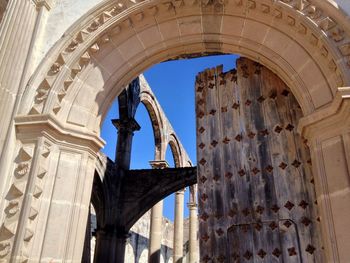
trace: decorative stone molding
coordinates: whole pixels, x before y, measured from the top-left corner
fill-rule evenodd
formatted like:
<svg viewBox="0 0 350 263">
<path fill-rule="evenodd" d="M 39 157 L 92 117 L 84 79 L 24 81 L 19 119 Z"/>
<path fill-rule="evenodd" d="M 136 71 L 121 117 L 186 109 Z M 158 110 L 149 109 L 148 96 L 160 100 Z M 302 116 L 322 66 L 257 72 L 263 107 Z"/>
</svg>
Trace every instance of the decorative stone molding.
<svg viewBox="0 0 350 263">
<path fill-rule="evenodd" d="M 155 1 L 151 3 L 137 3 L 132 2 L 122 3 L 107 3 L 94 12 L 92 19 L 81 22 L 73 30 L 65 35 L 75 35 L 73 39 L 66 38 L 53 50 L 51 55 L 58 54 L 58 62 L 53 63 L 47 72 L 47 76 L 37 88 L 37 94 L 34 104 L 29 112 L 30 115 L 40 114 L 51 110 L 57 115 L 62 107 L 62 101 L 66 95 L 69 88 L 90 61 L 90 55 L 99 52 L 102 45 L 110 41 L 110 36 L 119 35 L 148 19 L 159 14 L 171 16 L 172 9 L 179 14 L 187 8 L 205 8 L 215 5 L 225 5 L 226 12 L 231 12 L 231 7 L 236 12 L 249 10 L 247 16 L 263 17 L 268 20 L 275 19 L 281 23 L 286 23 L 302 36 L 322 55 L 319 63 L 327 66 L 324 71 L 337 75 L 337 86 L 342 86 L 350 81 L 347 74 L 350 70 L 350 38 L 348 34 L 349 30 L 344 28 L 324 10 L 308 1 L 290 0 L 276 1 L 272 3 L 268 1 L 236 0 L 232 2 L 221 1 L 217 2 L 212 1 L 196 2 L 180 1 L 169 2 Z M 50 93 L 56 94 L 55 103 L 44 110 L 44 106 Z M 42 65 L 39 71 L 43 71 L 46 66 Z M 59 70 L 64 66 L 65 70 Z M 130 6 L 134 6 L 131 10 Z"/>
<path fill-rule="evenodd" d="M 64 125 L 63 127 L 54 115 L 47 114 L 49 115 L 25 116 L 19 116 L 15 118 L 15 123 L 17 131 L 18 137 L 24 140 L 29 133 L 32 136 L 37 135 L 38 137 L 44 134 L 55 142 L 54 139 L 55 138 L 65 139 L 67 143 L 75 143 L 78 145 L 84 146 L 88 148 L 90 153 L 95 157 L 99 151 L 105 143 L 100 137 L 95 134 L 83 130 L 79 131 L 68 130 Z M 45 149 L 42 154 L 43 156 L 47 156 L 51 153 L 49 149 Z M 39 175 L 43 177 L 45 174 L 45 170 L 41 168 Z"/>
<path fill-rule="evenodd" d="M 81 133 L 75 131 L 71 131 L 61 126 L 54 116 L 46 115 L 38 115 L 34 116 L 25 116 L 17 117 L 15 121 L 18 142 L 22 145 L 14 159 L 15 166 L 13 170 L 14 177 L 11 179 L 11 183 L 6 198 L 8 201 L 5 212 L 5 217 L 0 228 L 0 261 L 8 261 L 13 260 L 21 262 L 26 262 L 33 259 L 33 253 L 32 249 L 36 247 L 38 240 L 43 239 L 42 232 L 36 233 L 38 224 L 46 222 L 45 207 L 42 211 L 42 203 L 44 199 L 44 189 L 47 193 L 47 187 L 52 187 L 52 182 L 56 180 L 53 175 L 52 177 L 47 176 L 49 171 L 53 172 L 52 161 L 52 156 L 57 163 L 57 155 L 52 155 L 53 149 L 57 149 L 60 147 L 67 148 L 71 147 L 76 152 L 85 152 L 91 162 L 93 157 L 97 158 L 98 153 L 104 143 L 98 136 L 81 131 Z M 16 250 L 16 255 L 10 254 Z M 93 168 L 90 162 L 89 168 Z M 49 186 L 46 181 L 50 181 Z M 92 174 L 90 179 L 92 183 Z M 36 163 L 32 163 L 34 159 Z"/>
<path fill-rule="evenodd" d="M 349 223 L 349 219 L 346 213 L 348 204 L 350 199 L 349 170 L 350 165 L 349 161 L 350 133 L 350 87 L 339 88 L 333 101 L 329 106 L 319 110 L 308 116 L 301 119 L 299 124 L 298 131 L 305 139 L 311 150 L 313 168 L 315 176 L 315 180 L 317 198 L 321 213 L 321 217 L 324 221 L 322 230 L 327 239 L 323 240 L 328 261 L 333 262 L 343 262 L 347 260 L 350 254 L 347 241 L 349 237 L 346 227 Z"/>
<path fill-rule="evenodd" d="M 50 8 L 52 8 L 54 3 L 53 4 L 53 0 L 33 0 L 34 4 L 38 7 L 36 8 L 40 8 L 44 6 L 48 11 L 52 9 Z"/>
<path fill-rule="evenodd" d="M 298 132 L 305 138 L 309 140 L 314 140 L 321 137 L 330 136 L 333 134 L 340 134 L 340 130 L 345 130 L 349 129 L 350 125 L 350 87 L 340 87 L 331 105 L 312 114 L 301 119 L 299 123 Z"/>
<path fill-rule="evenodd" d="M 0 244 L 0 260 L 7 260 L 10 252 L 13 248 L 14 244 L 14 236 L 16 235 L 20 211 L 22 207 L 23 197 L 26 190 L 27 185 L 28 181 L 28 177 L 33 157 L 34 145 L 27 145 L 20 148 L 15 159 L 14 177 L 11 179 L 12 183 L 5 198 L 9 201 L 5 210 L 5 217 L 0 230 L 1 241 Z"/>
</svg>

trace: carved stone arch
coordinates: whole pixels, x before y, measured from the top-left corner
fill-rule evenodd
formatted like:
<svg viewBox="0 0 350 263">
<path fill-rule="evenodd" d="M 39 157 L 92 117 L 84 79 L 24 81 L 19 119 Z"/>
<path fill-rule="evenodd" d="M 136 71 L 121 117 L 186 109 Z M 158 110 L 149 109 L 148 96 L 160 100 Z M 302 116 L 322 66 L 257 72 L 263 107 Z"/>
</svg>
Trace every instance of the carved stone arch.
<svg viewBox="0 0 350 263">
<path fill-rule="evenodd" d="M 171 3 L 156 0 L 134 4 L 132 1 L 115 6 L 114 1 L 109 1 L 95 9 L 76 23 L 59 43 L 50 52 L 50 57 L 56 57 L 56 61 L 44 61 L 35 74 L 29 84 L 19 113 L 34 115 L 45 113 L 52 113 L 69 126 L 84 126 L 98 134 L 99 124 L 112 100 L 126 84 L 150 65 L 172 58 L 197 53 L 238 53 L 262 63 L 277 73 L 291 87 L 306 115 L 332 102 L 337 87 L 349 84 L 349 68 L 347 64 L 350 47 L 347 43 L 349 28 L 330 17 L 328 13 L 341 13 L 332 6 L 323 11 L 316 3 L 299 6 L 295 0 L 287 3 L 280 1 L 254 0 L 220 2 L 216 4 L 217 9 L 212 8 L 212 2 L 199 3 L 190 3 L 186 1 L 180 6 Z M 176 26 L 177 30 L 168 31 L 167 26 Z M 225 14 L 221 13 L 225 5 Z M 176 20 L 182 22 L 175 25 Z M 83 97 L 76 95 L 87 94 Z M 207 12 L 204 16 L 203 9 Z"/>
<path fill-rule="evenodd" d="M 135 263 L 135 259 L 136 257 L 134 248 L 132 244 L 128 242 L 126 246 L 126 248 L 125 255 L 126 255 L 125 259 L 125 263 Z"/>
<path fill-rule="evenodd" d="M 140 260 L 137 262 L 147 262 L 148 256 L 148 249 L 144 248 L 146 249 L 143 249 L 140 255 L 138 260 Z"/>
<path fill-rule="evenodd" d="M 151 92 L 147 91 L 141 91 L 140 95 L 140 99 L 146 108 L 150 118 L 152 125 L 154 137 L 155 147 L 155 159 L 161 159 L 163 154 L 162 151 L 162 145 L 164 140 L 161 132 L 163 128 L 163 121 L 162 116 L 160 113 L 159 105 L 157 103 L 154 96 Z"/>
<path fill-rule="evenodd" d="M 176 135 L 173 133 L 172 132 L 169 136 L 167 145 L 166 149 L 169 146 L 171 150 L 174 161 L 175 167 L 181 167 L 183 166 L 182 153 L 182 148 L 178 140 Z"/>
<path fill-rule="evenodd" d="M 20 260 L 25 261 L 30 257 L 39 259 L 52 257 L 58 261 L 79 261 L 81 256 L 83 227 L 79 220 L 86 217 L 97 155 L 103 144 L 99 137 L 101 123 L 111 103 L 127 84 L 149 66 L 169 59 L 215 53 L 237 53 L 259 62 L 274 71 L 291 89 L 302 108 L 304 115 L 310 115 L 317 110 L 316 114 L 306 118 L 302 131 L 308 136 L 312 136 L 313 160 L 318 166 L 315 181 L 320 182 L 320 201 L 324 210 L 322 225 L 325 230 L 325 248 L 328 252 L 329 261 L 339 262 L 338 250 L 343 258 L 348 258 L 348 237 L 340 235 L 346 216 L 340 212 L 344 206 L 332 206 L 332 197 L 328 191 L 328 177 L 335 168 L 330 164 L 342 151 L 347 152 L 343 145 L 343 136 L 332 141 L 316 137 L 314 130 L 320 131 L 332 126 L 324 121 L 339 115 L 339 108 L 348 112 L 347 104 L 341 102 L 348 96 L 346 88 L 336 94 L 338 87 L 350 85 L 349 63 L 350 53 L 350 24 L 341 20 L 345 15 L 328 0 L 322 1 L 279 0 L 173 1 L 154 0 L 139 2 L 125 1 L 105 1 L 74 24 L 51 50 L 31 78 L 20 101 L 16 120 L 16 131 L 17 149 L 26 162 L 33 157 L 33 162 L 29 177 L 19 181 L 12 177 L 7 178 L 7 189 L 15 190 L 17 196 L 23 196 L 23 204 L 19 207 L 21 216 L 6 218 L 1 223 L 10 235 L 0 246 L 6 253 L 3 257 L 22 255 Z M 348 175 L 348 157 L 344 158 L 335 175 Z M 33 234 L 37 223 L 48 229 L 43 233 Z M 332 123 L 336 128 L 344 123 L 339 118 Z M 327 153 L 322 147 L 333 150 Z M 58 227 L 63 229 L 58 235 Z M 39 206 L 44 208 L 38 213 Z M 58 243 L 51 247 L 50 243 Z"/>
</svg>

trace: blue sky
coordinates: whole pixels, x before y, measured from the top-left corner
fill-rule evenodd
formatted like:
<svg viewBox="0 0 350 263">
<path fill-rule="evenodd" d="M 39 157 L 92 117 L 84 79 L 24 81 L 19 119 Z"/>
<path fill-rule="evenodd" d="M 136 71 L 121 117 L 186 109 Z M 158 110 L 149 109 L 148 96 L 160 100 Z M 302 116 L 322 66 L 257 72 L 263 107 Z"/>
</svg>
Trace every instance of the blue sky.
<svg viewBox="0 0 350 263">
<path fill-rule="evenodd" d="M 222 64 L 225 71 L 235 68 L 236 55 L 224 55 L 222 56 L 212 56 L 193 59 L 164 62 L 153 66 L 144 73 L 145 77 L 177 134 L 185 148 L 193 163 L 196 164 L 196 144 L 194 92 L 194 85 L 196 75 L 207 68 L 215 67 Z M 131 166 L 132 169 L 150 168 L 149 161 L 154 159 L 154 143 L 152 126 L 147 112 L 142 103 L 136 113 L 136 120 L 141 125 L 141 130 L 135 133 L 134 138 L 132 151 Z M 116 101 L 111 107 L 103 124 L 101 136 L 108 143 L 102 151 L 114 161 L 117 133 L 110 120 L 118 117 L 118 106 Z M 174 194 L 164 199 L 164 216 L 172 220 L 174 216 Z M 168 147 L 166 158 L 171 167 L 174 167 L 174 163 L 170 149 Z M 187 189 L 185 196 L 185 205 L 189 198 Z M 185 206 L 185 216 L 188 217 L 188 212 Z"/>
</svg>

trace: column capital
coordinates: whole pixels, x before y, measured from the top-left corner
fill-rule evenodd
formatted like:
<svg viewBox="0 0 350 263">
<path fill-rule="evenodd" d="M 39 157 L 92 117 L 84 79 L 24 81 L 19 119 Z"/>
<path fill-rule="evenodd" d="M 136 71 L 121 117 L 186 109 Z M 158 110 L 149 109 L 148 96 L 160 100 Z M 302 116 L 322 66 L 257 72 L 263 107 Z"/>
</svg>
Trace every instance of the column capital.
<svg viewBox="0 0 350 263">
<path fill-rule="evenodd" d="M 95 156 L 97 156 L 100 150 L 105 144 L 102 138 L 100 138 L 97 134 L 89 132 L 85 132 L 79 129 L 75 129 L 69 128 L 61 123 L 54 115 L 50 114 L 43 115 L 31 115 L 19 116 L 15 118 L 15 125 L 17 133 L 17 138 L 22 139 L 27 141 L 31 140 L 35 140 L 42 136 L 61 144 L 77 145 L 81 148 L 91 149 L 89 152 Z"/>
<path fill-rule="evenodd" d="M 174 194 L 179 195 L 184 195 L 185 189 L 183 189 L 178 191 Z"/>
<path fill-rule="evenodd" d="M 49 12 L 53 6 L 53 0 L 33 0 L 33 1 L 37 8 L 41 8 L 43 5 Z"/>
<path fill-rule="evenodd" d="M 191 203 L 187 203 L 187 207 L 191 210 L 193 210 L 197 209 L 198 205 L 196 203 L 190 202 Z"/>
<path fill-rule="evenodd" d="M 305 138 L 309 140 L 313 140 L 317 138 L 327 138 L 350 130 L 350 87 L 342 87 L 338 89 L 332 103 L 327 107 L 319 110 L 309 115 L 304 117 L 300 120 L 298 128 L 298 132 Z"/>
<path fill-rule="evenodd" d="M 112 123 L 118 130 L 119 131 L 126 131 L 131 132 L 138 131 L 142 128 L 140 126 L 134 118 L 131 118 L 127 119 L 114 119 L 113 118 Z"/>
<path fill-rule="evenodd" d="M 150 164 L 153 169 L 161 169 L 168 168 L 169 166 L 168 162 L 165 160 L 155 160 L 153 161 L 149 161 Z"/>
<path fill-rule="evenodd" d="M 124 239 L 126 240 L 131 237 L 131 236 L 130 232 L 125 230 L 126 229 L 122 229 L 112 226 L 106 226 L 108 227 L 97 228 L 96 231 L 96 236 L 100 236 L 106 238 L 111 238 L 113 237 L 119 239 Z"/>
</svg>

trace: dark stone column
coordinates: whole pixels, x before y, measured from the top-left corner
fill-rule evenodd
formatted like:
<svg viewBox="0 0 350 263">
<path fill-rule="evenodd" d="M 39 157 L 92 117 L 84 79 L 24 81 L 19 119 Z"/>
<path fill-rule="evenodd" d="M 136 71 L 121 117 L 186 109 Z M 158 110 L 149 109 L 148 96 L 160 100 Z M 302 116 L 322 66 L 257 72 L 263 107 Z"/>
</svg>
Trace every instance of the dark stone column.
<svg viewBox="0 0 350 263">
<path fill-rule="evenodd" d="M 115 263 L 124 263 L 125 251 L 126 242 L 129 237 L 128 231 L 112 229 L 114 227 L 109 227 L 105 229 L 100 229 L 96 231 L 97 236 L 96 237 L 96 249 L 94 258 L 94 262 Z"/>
<path fill-rule="evenodd" d="M 116 151 L 116 165 L 117 163 L 119 169 L 128 170 L 130 169 L 130 162 L 133 136 L 135 131 L 139 131 L 140 130 L 140 126 L 139 125 L 134 118 L 130 118 L 126 119 L 118 119 L 112 120 L 113 125 L 118 129 L 118 141 Z"/>
<path fill-rule="evenodd" d="M 128 231 L 130 230 L 125 228 L 125 218 L 121 217 L 122 210 L 125 209 L 121 203 L 123 192 L 122 185 L 123 179 L 130 168 L 130 163 L 132 143 L 134 132 L 140 130 L 140 127 L 134 118 L 125 118 L 113 120 L 111 121 L 118 130 L 118 138 L 116 150 L 116 160 L 114 173 L 107 173 L 105 174 L 103 190 L 104 193 L 103 198 L 103 208 L 98 212 L 104 214 L 103 222 L 98 222 L 98 226 L 95 251 L 94 262 L 109 262 L 113 263 L 118 262 L 123 263 L 124 261 L 126 241 L 128 237 Z"/>
</svg>

